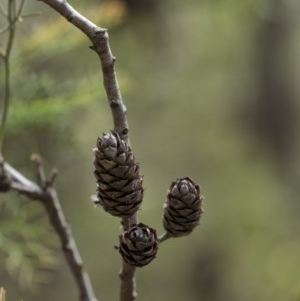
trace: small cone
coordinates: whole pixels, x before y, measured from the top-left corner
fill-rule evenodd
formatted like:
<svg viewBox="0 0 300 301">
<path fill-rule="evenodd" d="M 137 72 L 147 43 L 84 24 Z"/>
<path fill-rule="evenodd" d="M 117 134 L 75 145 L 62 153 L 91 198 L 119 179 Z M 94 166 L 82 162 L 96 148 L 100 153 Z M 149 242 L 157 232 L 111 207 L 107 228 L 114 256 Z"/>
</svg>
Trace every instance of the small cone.
<svg viewBox="0 0 300 301">
<path fill-rule="evenodd" d="M 200 216 L 203 212 L 202 204 L 203 198 L 200 194 L 200 190 L 199 185 L 193 182 L 190 178 L 186 177 L 186 178 L 177 179 L 176 181 L 172 183 L 165 202 L 164 209 L 163 224 L 166 231 L 169 235 L 173 237 L 177 237 L 187 235 L 191 233 L 195 227 L 199 225 Z"/>
<path fill-rule="evenodd" d="M 124 261 L 133 266 L 140 267 L 144 266 L 150 263 L 154 259 L 158 249 L 158 241 L 157 236 L 155 230 L 141 223 L 133 227 L 128 231 L 123 232 L 119 237 L 120 245 L 118 249 L 124 260 Z"/>
<path fill-rule="evenodd" d="M 104 210 L 115 216 L 124 217 L 133 215 L 139 208 L 143 198 L 143 189 L 142 185 L 143 179 L 139 171 L 139 166 L 135 161 L 134 156 L 128 144 L 120 138 L 118 134 L 114 132 L 106 134 L 97 140 L 97 147 L 94 151 L 95 155 L 94 162 L 95 169 L 94 173 L 98 185 L 97 194 L 97 199 L 94 204 L 101 205 L 104 209 Z"/>
</svg>

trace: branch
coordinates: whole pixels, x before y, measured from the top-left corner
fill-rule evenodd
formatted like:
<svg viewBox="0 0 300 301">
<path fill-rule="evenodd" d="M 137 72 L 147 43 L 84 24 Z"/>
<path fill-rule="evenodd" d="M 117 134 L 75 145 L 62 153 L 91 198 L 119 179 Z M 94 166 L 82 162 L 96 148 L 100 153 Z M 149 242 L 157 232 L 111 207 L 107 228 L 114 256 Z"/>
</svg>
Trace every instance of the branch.
<svg viewBox="0 0 300 301">
<path fill-rule="evenodd" d="M 165 241 L 170 238 L 172 237 L 166 232 L 164 233 L 158 237 L 159 242 L 161 243 Z"/>
<path fill-rule="evenodd" d="M 0 14 L 1 14 L 6 18 L 8 14 L 7 10 L 4 8 L 2 3 L 0 3 Z"/>
<path fill-rule="evenodd" d="M 114 66 L 116 58 L 113 56 L 109 45 L 107 29 L 99 27 L 76 11 L 73 7 L 64 0 L 36 0 L 41 1 L 47 4 L 64 17 L 71 23 L 83 32 L 93 44 L 90 48 L 96 52 L 99 57 L 101 64 L 103 76 L 103 81 L 112 114 L 114 126 L 114 131 L 116 131 L 123 140 L 128 140 L 128 125 L 126 117 L 126 108 L 123 102 Z"/>
<path fill-rule="evenodd" d="M 79 252 L 77 248 L 76 243 L 67 222 L 62 209 L 60 201 L 54 188 L 50 187 L 46 190 L 45 197 L 43 203 L 49 218 L 50 222 L 55 230 L 60 239 L 63 251 L 70 268 L 75 279 L 80 293 L 80 300 L 85 301 L 97 301 L 90 280 L 89 276 L 85 269 L 84 269 L 82 260 Z"/>
<path fill-rule="evenodd" d="M 136 286 L 136 282 L 134 274 L 135 274 L 135 267 L 132 266 L 127 263 L 123 260 L 122 263 L 122 267 L 119 273 L 120 279 L 121 279 L 120 294 L 120 301 L 132 301 L 137 297 Z M 131 227 L 131 225 L 135 225 L 138 223 L 137 218 L 137 214 L 135 214 L 129 218 L 122 218 L 122 221 L 123 231 L 128 231 Z"/>
<path fill-rule="evenodd" d="M 38 184 L 28 179 L 6 162 L 2 162 L 3 169 L 6 177 L 10 182 L 10 189 L 15 191 L 31 199 L 40 201 L 43 205 L 47 213 L 50 222 L 59 237 L 64 255 L 68 263 L 77 285 L 80 295 L 80 301 L 97 301 L 88 274 L 83 267 L 83 263 L 65 216 L 55 189 L 51 184 L 53 183 L 56 173 L 52 173 L 51 177 L 48 181 L 44 175 L 44 171 L 39 157 L 35 155 L 33 158 L 37 168 L 37 172 L 40 183 Z"/>
<path fill-rule="evenodd" d="M 107 29 L 99 27 L 76 11 L 66 0 L 38 0 L 47 4 L 64 17 L 71 23 L 83 32 L 93 44 L 90 48 L 96 52 L 100 60 L 102 70 L 104 87 L 106 91 L 108 101 L 111 109 L 114 126 L 114 131 L 116 131 L 123 140 L 128 141 L 128 125 L 126 117 L 126 108 L 123 102 L 114 66 L 116 59 L 112 54 L 109 43 L 109 39 Z M 121 282 L 120 297 L 120 301 L 130 301 L 134 300 L 136 296 L 135 285 L 135 277 L 134 279 L 135 268 L 123 261 L 120 273 Z M 135 213 L 133 216 L 122 221 L 124 230 L 128 230 L 130 226 L 137 223 L 137 216 Z"/>
<path fill-rule="evenodd" d="M 136 283 L 134 275 L 135 273 L 135 268 L 123 261 L 122 264 L 122 268 L 119 274 L 121 280 L 120 297 L 120 301 L 133 301 L 137 296 L 136 287 Z"/>
</svg>

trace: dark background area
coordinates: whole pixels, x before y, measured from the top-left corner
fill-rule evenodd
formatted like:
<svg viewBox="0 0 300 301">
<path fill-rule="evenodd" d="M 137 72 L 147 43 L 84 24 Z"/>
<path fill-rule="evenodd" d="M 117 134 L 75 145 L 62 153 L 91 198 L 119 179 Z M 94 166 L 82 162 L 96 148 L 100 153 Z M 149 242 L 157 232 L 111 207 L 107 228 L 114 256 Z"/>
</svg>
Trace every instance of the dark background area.
<svg viewBox="0 0 300 301">
<path fill-rule="evenodd" d="M 296 0 L 246 0 L 190 1 L 126 0 L 120 1 L 70 1 L 79 11 L 98 25 L 109 28 L 110 42 L 113 53 L 117 58 L 116 68 L 128 114 L 131 144 L 144 176 L 145 196 L 138 219 L 162 232 L 162 208 L 170 183 L 178 177 L 189 176 L 201 185 L 205 200 L 201 225 L 188 237 L 168 240 L 161 245 L 157 258 L 149 266 L 136 270 L 138 300 L 241 301 L 300 301 L 300 283 L 299 194 L 300 190 L 299 147 L 300 44 L 299 31 L 300 2 Z M 41 15 L 26 19 L 19 24 L 12 60 L 13 96 L 9 116 L 4 155 L 7 161 L 30 177 L 34 177 L 29 155 L 36 152 L 42 154 L 48 171 L 55 165 L 60 171 L 56 186 L 64 208 L 99 300 L 118 300 L 120 256 L 114 249 L 121 231 L 120 221 L 91 204 L 90 197 L 97 190 L 93 174 L 93 150 L 98 136 L 112 129 L 112 120 L 102 84 L 102 76 L 97 56 L 88 48 L 90 44 L 83 34 L 40 1 L 27 1 L 24 12 L 40 11 Z M 0 228 L 0 285 L 5 287 L 9 300 L 77 300 L 77 289 L 59 248 L 58 242 L 39 204 L 9 194 L 1 195 Z M 23 227 L 32 231 L 22 235 L 2 235 L 7 224 L 13 232 Z M 24 255 L 30 248 L 45 259 L 34 262 Z M 3 65 L 0 61 L 0 97 L 3 97 Z M 17 244 L 21 242 L 26 247 L 20 251 Z"/>
</svg>

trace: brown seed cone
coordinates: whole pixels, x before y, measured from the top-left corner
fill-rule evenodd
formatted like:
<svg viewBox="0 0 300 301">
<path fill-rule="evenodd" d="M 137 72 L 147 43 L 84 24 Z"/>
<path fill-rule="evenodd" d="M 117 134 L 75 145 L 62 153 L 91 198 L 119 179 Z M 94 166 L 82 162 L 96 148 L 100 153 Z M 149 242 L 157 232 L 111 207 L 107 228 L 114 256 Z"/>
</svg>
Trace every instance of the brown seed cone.
<svg viewBox="0 0 300 301">
<path fill-rule="evenodd" d="M 133 266 L 140 267 L 144 266 L 148 264 L 155 258 L 158 248 L 158 241 L 157 236 L 155 230 L 141 223 L 137 224 L 139 225 L 134 226 L 128 231 L 124 231 L 119 237 L 120 244 L 118 249 L 124 260 L 124 261 Z"/>
<path fill-rule="evenodd" d="M 204 212 L 202 206 L 203 197 L 200 194 L 200 189 L 198 184 L 194 183 L 190 178 L 186 177 L 185 178 L 181 178 L 172 183 L 165 202 L 164 209 L 163 223 L 164 227 L 168 234 L 173 237 L 177 237 L 187 235 L 191 233 L 195 227 L 199 225 L 200 216 Z"/>
<path fill-rule="evenodd" d="M 139 166 L 135 161 L 134 156 L 127 142 L 123 141 L 116 132 L 111 132 L 113 133 L 106 134 L 97 140 L 97 147 L 94 151 L 95 155 L 94 162 L 95 170 L 94 172 L 98 186 L 97 193 L 97 199 L 94 204 L 101 205 L 104 209 L 104 210 L 115 216 L 123 217 L 133 215 L 139 208 L 143 198 L 143 189 L 142 185 L 143 179 L 139 171 Z"/>
</svg>

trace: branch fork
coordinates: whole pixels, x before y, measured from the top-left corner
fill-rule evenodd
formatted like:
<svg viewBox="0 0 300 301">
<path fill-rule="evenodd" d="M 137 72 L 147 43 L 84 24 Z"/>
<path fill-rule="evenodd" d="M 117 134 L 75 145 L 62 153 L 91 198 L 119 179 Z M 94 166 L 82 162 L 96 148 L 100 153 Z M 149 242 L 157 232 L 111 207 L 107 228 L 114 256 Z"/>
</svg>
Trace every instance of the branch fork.
<svg viewBox="0 0 300 301">
<path fill-rule="evenodd" d="M 37 183 L 31 181 L 2 159 L 0 163 L 0 187 L 8 180 L 7 192 L 9 190 L 15 191 L 33 200 L 39 201 L 44 207 L 50 222 L 59 238 L 62 250 L 74 278 L 77 284 L 81 301 L 98 301 L 94 294 L 89 276 L 84 268 L 82 260 L 70 228 L 68 224 L 55 188 L 53 186 L 55 180 L 58 172 L 54 168 L 47 179 L 42 163 L 41 156 L 34 154 L 31 159 L 35 165 Z"/>
</svg>

